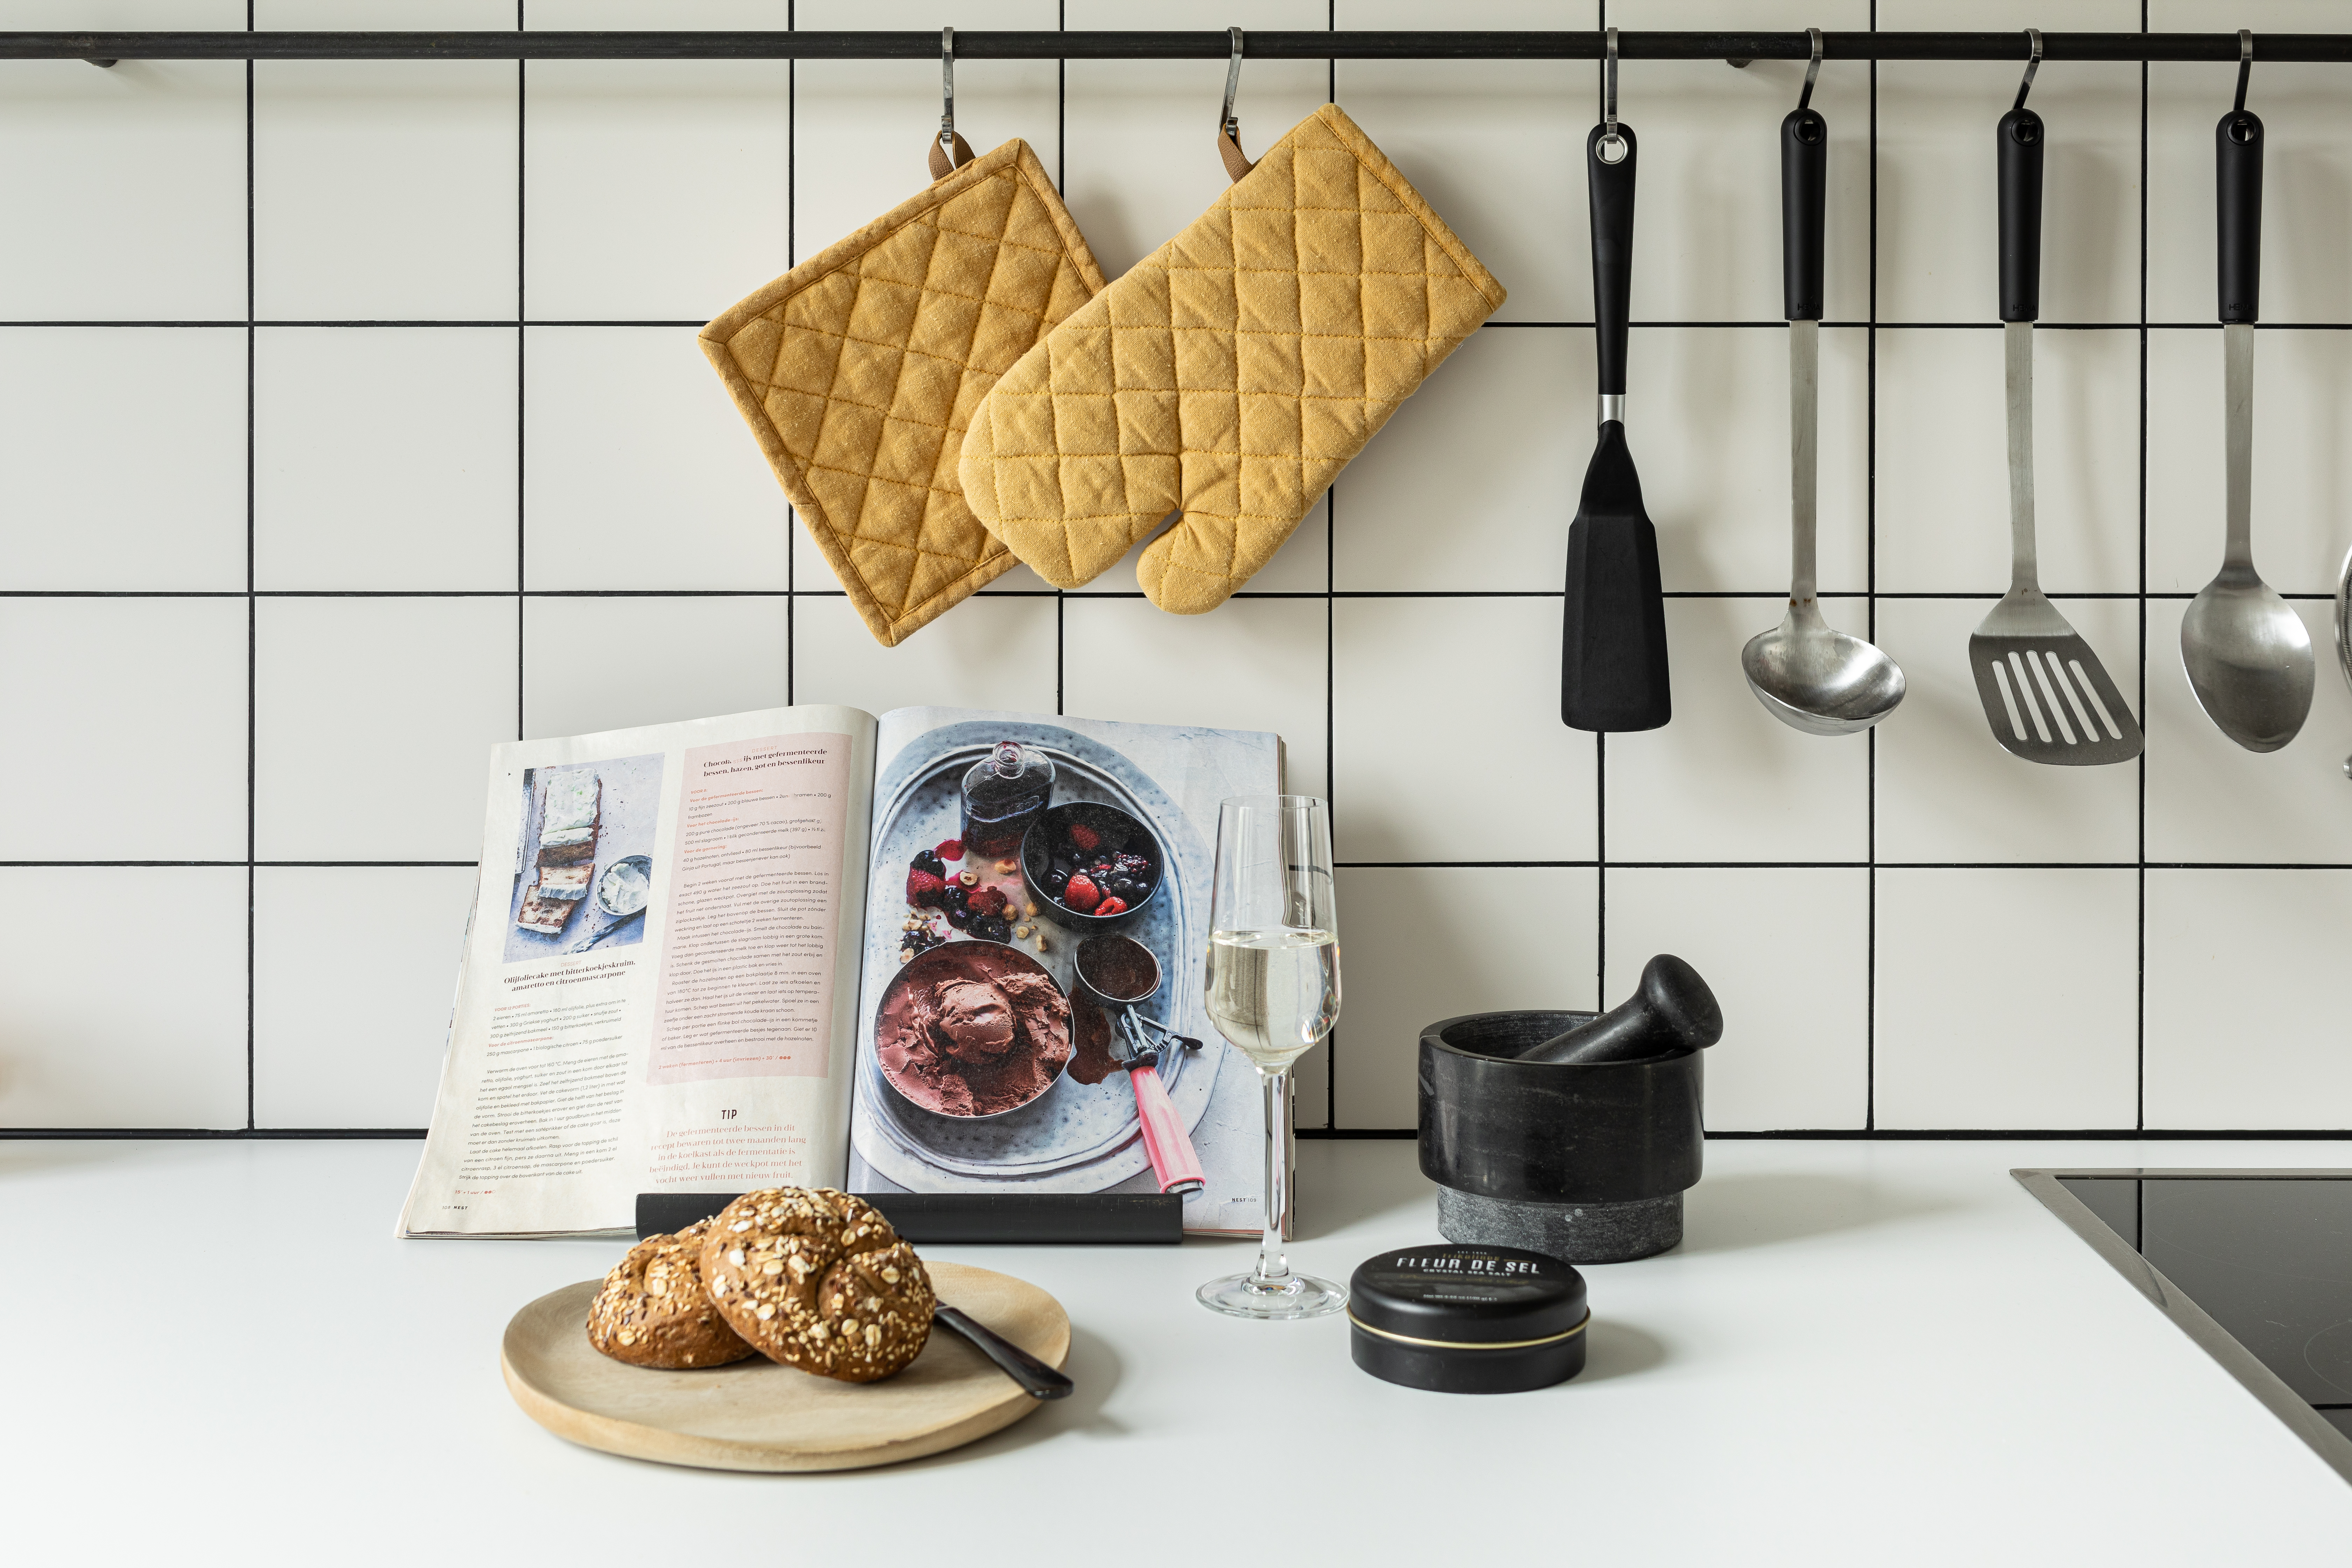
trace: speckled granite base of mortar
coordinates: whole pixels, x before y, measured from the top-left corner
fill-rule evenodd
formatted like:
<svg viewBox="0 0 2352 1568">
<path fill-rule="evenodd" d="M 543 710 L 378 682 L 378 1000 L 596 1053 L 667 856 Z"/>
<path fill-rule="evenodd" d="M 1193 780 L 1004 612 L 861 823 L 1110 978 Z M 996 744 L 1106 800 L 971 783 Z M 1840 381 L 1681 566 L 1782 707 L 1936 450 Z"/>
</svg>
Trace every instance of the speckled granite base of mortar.
<svg viewBox="0 0 2352 1568">
<path fill-rule="evenodd" d="M 1676 1246 L 1683 1237 L 1684 1194 L 1622 1203 L 1549 1204 L 1487 1198 L 1441 1186 L 1438 1194 L 1439 1230 L 1453 1242 L 1514 1247 L 1537 1251 L 1572 1264 L 1626 1261 L 1649 1257 Z"/>
</svg>

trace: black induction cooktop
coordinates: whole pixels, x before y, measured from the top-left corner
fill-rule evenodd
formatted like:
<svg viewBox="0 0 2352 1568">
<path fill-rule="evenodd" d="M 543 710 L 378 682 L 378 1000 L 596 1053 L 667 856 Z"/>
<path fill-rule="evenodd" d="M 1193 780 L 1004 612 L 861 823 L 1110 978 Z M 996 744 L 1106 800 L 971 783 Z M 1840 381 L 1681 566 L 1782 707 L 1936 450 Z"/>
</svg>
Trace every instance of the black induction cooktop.
<svg viewBox="0 0 2352 1568">
<path fill-rule="evenodd" d="M 2105 1170 L 2016 1170 L 2013 1174 L 2305 1440 L 2337 1472 L 2352 1481 L 2352 1171 Z"/>
</svg>

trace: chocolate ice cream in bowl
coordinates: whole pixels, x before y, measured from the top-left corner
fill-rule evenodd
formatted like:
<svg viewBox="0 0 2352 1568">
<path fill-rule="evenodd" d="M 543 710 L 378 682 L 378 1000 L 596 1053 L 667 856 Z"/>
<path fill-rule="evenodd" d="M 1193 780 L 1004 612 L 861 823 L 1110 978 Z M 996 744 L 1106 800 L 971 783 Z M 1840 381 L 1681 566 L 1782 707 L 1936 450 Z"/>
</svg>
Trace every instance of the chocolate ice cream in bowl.
<svg viewBox="0 0 2352 1568">
<path fill-rule="evenodd" d="M 1166 865 L 1165 849 L 1144 822 L 1115 807 L 1094 802 L 1071 802 L 1047 809 L 1028 827 L 1022 847 L 1023 875 L 1044 916 L 1057 925 L 1082 933 L 1118 930 L 1134 922 L 1158 892 Z"/>
<path fill-rule="evenodd" d="M 882 1077 L 908 1104 L 937 1115 L 981 1120 L 1018 1110 L 1042 1098 L 1061 1077 L 1073 1053 L 1069 1003 L 1055 981 L 1039 962 L 1013 947 L 989 941 L 965 940 L 926 950 L 901 967 L 883 994 L 876 1017 L 876 1052 Z"/>
</svg>

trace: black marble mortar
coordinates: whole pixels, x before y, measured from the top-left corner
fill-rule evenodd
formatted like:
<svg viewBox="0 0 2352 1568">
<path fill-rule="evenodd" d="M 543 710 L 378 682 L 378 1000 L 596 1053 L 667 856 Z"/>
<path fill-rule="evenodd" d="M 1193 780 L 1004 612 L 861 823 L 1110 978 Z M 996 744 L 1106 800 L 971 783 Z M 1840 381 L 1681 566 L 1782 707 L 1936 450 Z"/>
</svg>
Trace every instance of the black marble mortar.
<svg viewBox="0 0 2352 1568">
<path fill-rule="evenodd" d="M 1439 1230 L 1450 1241 L 1526 1247 L 1573 1263 L 1621 1262 L 1665 1251 L 1682 1239 L 1683 1193 L 1700 1179 L 1703 1157 L 1702 1050 L 1689 1049 L 1625 1063 L 1558 1064 L 1518 1062 L 1516 1056 L 1595 1016 L 1583 1011 L 1511 1011 L 1461 1016 L 1424 1028 L 1419 1049 L 1419 1162 L 1422 1172 L 1439 1185 Z"/>
</svg>

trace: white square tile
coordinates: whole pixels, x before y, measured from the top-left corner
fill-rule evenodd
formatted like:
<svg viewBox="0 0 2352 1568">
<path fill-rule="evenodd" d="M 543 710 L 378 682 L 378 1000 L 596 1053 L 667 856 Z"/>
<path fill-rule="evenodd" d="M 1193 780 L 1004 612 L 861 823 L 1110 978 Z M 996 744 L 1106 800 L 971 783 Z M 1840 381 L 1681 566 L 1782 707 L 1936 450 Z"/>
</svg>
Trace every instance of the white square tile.
<svg viewBox="0 0 2352 1568">
<path fill-rule="evenodd" d="M 533 591 L 609 588 L 779 590 L 787 587 L 787 503 L 758 443 L 698 346 L 691 328 L 530 328 L 525 345 L 526 584 Z"/>
<path fill-rule="evenodd" d="M 1788 593 L 1791 573 L 1789 334 L 1773 329 L 1659 329 L 1635 331 L 1629 348 L 1627 434 L 1642 480 L 1645 509 L 1658 530 L 1663 584 L 1669 591 Z M 1817 574 L 1823 592 L 1862 592 L 1868 586 L 1869 334 L 1858 327 L 1822 332 L 1818 407 Z M 1567 497 L 1572 515 L 1591 448 L 1588 444 Z"/>
<path fill-rule="evenodd" d="M 2000 592 L 2009 586 L 2011 556 L 2003 332 L 1987 330 L 1881 330 L 1878 340 L 1877 587 L 1881 593 Z M 2034 333 L 2034 472 L 2040 585 L 2052 594 L 2135 592 L 2139 580 L 2138 349 L 2135 331 L 2041 330 Z"/>
<path fill-rule="evenodd" d="M 532 597 L 524 602 L 524 732 L 527 737 L 570 735 L 785 706 L 789 701 L 790 626 L 785 595 L 670 597 Z"/>
<path fill-rule="evenodd" d="M 1768 713 L 1748 686 L 1738 659 L 1748 639 L 1777 624 L 1787 606 L 1783 599 L 1696 598 L 1666 600 L 1674 721 L 1661 730 L 1611 735 L 1605 750 L 1608 851 L 1611 861 L 1863 861 L 1869 854 L 1870 759 L 1868 736 L 1820 737 L 1800 732 Z M 1823 612 L 1839 629 L 1867 637 L 1867 605 L 1858 600 L 1829 600 Z"/>
<path fill-rule="evenodd" d="M 1472 597 L 1428 599 L 1343 599 L 1334 603 L 1333 790 L 1336 850 L 1341 861 L 1589 860 L 1596 858 L 1596 750 L 1592 735 L 1566 728 L 1559 720 L 1560 602 L 1558 598 Z"/>
<path fill-rule="evenodd" d="M 2352 872 L 2234 869 L 2152 870 L 2147 876 L 2146 1117 L 2148 1127 L 2173 1129 L 2340 1129 L 2352 1125 L 2352 1054 L 2347 1054 L 2341 984 L 2344 932 L 2352 927 Z"/>
<path fill-rule="evenodd" d="M 1874 1088 L 1875 1125 L 1884 1129 L 2063 1130 L 2132 1127 L 2137 1115 L 2138 875 L 2134 869 L 1881 868 L 1876 880 Z"/>
<path fill-rule="evenodd" d="M 246 24 L 245 0 L 16 0 L 8 11 L 13 26 L 27 29 L 52 30 L 105 29 L 242 30 Z"/>
<path fill-rule="evenodd" d="M 1612 1005 L 1632 993 L 1651 955 L 1674 952 L 1700 971 L 1723 1009 L 1727 1032 L 1706 1057 L 1706 1125 L 1714 1131 L 1860 1129 L 1866 1120 L 1869 1085 L 1869 1021 L 1866 986 L 1823 983 L 1826 973 L 1861 973 L 1868 963 L 1870 889 L 1866 868 L 1624 868 L 1612 866 L 1605 879 L 1607 946 L 1604 999 Z"/>
<path fill-rule="evenodd" d="M 795 260 L 812 257 L 921 192 L 930 182 L 927 160 L 941 115 L 940 69 L 935 59 L 800 61 L 793 90 L 793 255 Z M 1061 181 L 1055 61 L 960 58 L 956 65 L 956 129 L 979 154 L 1013 139 L 1025 140 L 1051 176 Z M 804 30 L 930 30 L 950 20 L 959 29 L 1055 30 L 1057 7 L 1048 0 L 990 0 L 956 5 L 951 16 L 908 0 L 797 0 L 794 25 Z M 751 291 L 764 278 L 753 279 L 729 299 Z M 1108 276 L 1119 271 L 1097 251 Z"/>
<path fill-rule="evenodd" d="M 529 30 L 576 30 L 669 28 L 772 30 L 778 27 L 776 0 L 529 0 L 524 24 Z M 895 23 L 876 23 L 877 26 L 899 25 Z"/>
<path fill-rule="evenodd" d="M 2222 733 L 2205 715 L 2188 680 L 2179 654 L 2179 629 L 2188 605 L 2176 598 L 2148 604 L 2147 856 L 2155 862 L 2352 863 L 2352 787 L 2341 769 L 2347 749 L 2352 749 L 2352 696 L 2335 664 L 2331 605 L 2325 601 L 2294 601 L 2319 660 L 2311 713 L 2297 738 L 2276 752 L 2248 752 Z"/>
<path fill-rule="evenodd" d="M 1338 1089 L 1338 1126 L 1349 1129 L 1410 1129 L 1416 1125 L 1417 1042 L 1425 1026 L 1461 1014 L 1518 1008 L 1592 1009 L 1597 1005 L 1598 874 L 1591 868 L 1352 868 L 1339 871 L 1343 1002 L 1330 1060 Z"/>
<path fill-rule="evenodd" d="M 267 598 L 257 604 L 256 689 L 257 858 L 266 860 L 387 861 L 471 861 L 478 857 L 488 747 L 516 736 L 517 610 L 510 598 Z"/>
<path fill-rule="evenodd" d="M 1563 567 L 1566 532 L 1589 450 L 1593 380 L 1591 332 L 1580 329 L 1489 328 L 1473 334 L 1394 415 L 1338 480 L 1340 495 L 1333 542 L 1333 582 L 1341 591 L 1547 591 L 1558 588 Z"/>
<path fill-rule="evenodd" d="M 2333 594 L 2352 530 L 2352 333 L 2337 331 L 2263 330 L 2256 334 L 2252 501 L 2254 556 L 2263 577 L 2282 593 Z M 2148 579 L 2150 591 L 2195 593 L 2211 580 L 2221 564 L 2226 514 L 2222 333 L 2215 331 L 2155 331 L 2148 335 Z"/>
<path fill-rule="evenodd" d="M 1881 862 L 2116 862 L 2137 859 L 2140 767 L 2135 763 L 2061 767 L 2026 762 L 2001 750 L 1988 725 L 1967 660 L 1968 637 L 1993 605 L 1990 600 L 1885 599 L 1877 607 L 1877 644 L 1903 666 L 1907 684 L 1905 702 L 1876 728 L 1876 854 Z M 2137 699 L 2139 638 L 2137 603 L 2127 600 L 2060 600 L 2057 607 L 2088 641 L 2127 699 Z"/>
<path fill-rule="evenodd" d="M 7 1072 L 0 1075 L 0 1126 L 17 1128 L 232 1129 L 247 1125 L 247 872 L 244 868 L 0 868 L 0 945 L 11 955 L 0 989 L 8 1026 Z M 122 930 L 128 916 L 171 931 L 169 940 L 139 943 L 136 983 L 125 984 L 123 945 L 95 935 Z"/>
<path fill-rule="evenodd" d="M 2263 62 L 2259 42 L 2246 106 L 2264 121 L 2260 318 L 2265 323 L 2352 321 L 2352 283 L 2342 260 L 2352 245 L 2352 218 L 2342 194 L 2352 178 L 2352 103 L 2346 100 L 2342 66 Z M 2215 125 L 2233 105 L 2237 68 L 2231 63 L 2159 62 L 2149 66 L 2148 310 L 2152 321 L 2217 321 Z M 2251 5 L 2204 16 L 2196 30 L 2265 29 Z M 2305 28 L 2339 32 L 2351 25 L 2340 5 L 2305 16 Z"/>
<path fill-rule="evenodd" d="M 1326 682 L 1328 623 L 1326 602 L 1308 599 L 1236 599 L 1204 616 L 1171 616 L 1143 600 L 1075 596 L 1065 605 L 1065 711 L 1142 722 L 1276 731 L 1285 741 L 1286 788 L 1293 794 L 1328 796 Z"/>
<path fill-rule="evenodd" d="M 101 71 L 70 61 L 0 61 L 0 143 L 10 150 L 0 164 L 0 210 L 7 213 L 12 243 L 0 268 L 0 317 L 20 320 L 239 320 L 246 318 L 246 101 L 244 68 L 232 61 L 125 61 Z M 200 20 L 152 25 L 204 27 Z"/>
<path fill-rule="evenodd" d="M 517 585 L 517 334 L 512 329 L 268 328 L 257 333 L 255 369 L 255 567 L 257 586 L 268 590 L 513 590 Z"/>
<path fill-rule="evenodd" d="M 1352 464 L 1308 510 L 1273 556 L 1238 592 L 1242 594 L 1323 593 L 1329 587 L 1332 553 L 1330 499 L 1335 491 L 1342 496 L 1341 508 L 1371 499 L 1362 479 L 1350 480 L 1356 470 Z M 1074 595 L 1133 595 L 1140 592 L 1137 566 L 1141 554 L 1160 534 L 1157 532 L 1135 544 L 1120 561 L 1070 594 Z M 1015 568 L 981 592 L 1054 591 L 1024 565 Z M 829 574 L 821 558 L 803 538 L 801 571 Z"/>
<path fill-rule="evenodd" d="M 424 1128 L 430 1121 L 450 1017 L 455 979 L 478 875 L 473 868 L 258 868 L 254 875 L 254 1116 L 263 1129 Z"/>
<path fill-rule="evenodd" d="M 1066 202 L 1107 278 L 1115 279 L 1181 230 L 1216 201 L 1231 184 L 1217 152 L 1215 121 L 1222 100 L 1227 62 L 1213 59 L 1156 60 L 1068 60 L 1063 97 L 1064 165 L 1057 174 Z M 1255 29 L 1320 30 L 1329 19 L 1326 0 L 1258 0 L 1244 15 L 1198 0 L 1141 7 L 1122 0 L 1070 0 L 1062 12 L 1067 29 L 1222 29 L 1237 22 Z M 1236 107 L 1244 152 L 1255 158 L 1329 98 L 1330 69 L 1322 60 L 1244 60 Z M 1366 131 L 1412 180 L 1419 176 L 1368 121 Z M 1418 187 L 1442 214 L 1448 205 L 1437 191 Z M 1465 242 L 1479 250 L 1478 237 L 1465 233 Z"/>
<path fill-rule="evenodd" d="M 878 714 L 900 706 L 939 705 L 1036 713 L 1056 711 L 1056 602 L 1049 598 L 978 595 L 961 604 L 893 648 L 878 645 L 845 597 L 823 594 L 795 596 L 793 701 L 803 703 L 841 703 Z"/>
<path fill-rule="evenodd" d="M 0 331 L 0 584 L 11 589 L 215 592 L 245 589 L 245 331 L 226 329 L 28 328 Z"/>
<path fill-rule="evenodd" d="M 254 25 L 257 29 L 357 30 L 448 29 L 512 30 L 517 9 L 506 0 L 254 0 Z"/>
<path fill-rule="evenodd" d="M 512 61 L 268 61 L 257 65 L 254 115 L 256 295 L 259 316 L 277 321 L 513 321 L 517 310 L 519 76 Z"/>
<path fill-rule="evenodd" d="M 1878 310 L 1881 321 L 1987 321 L 1999 320 L 1996 126 L 2015 99 L 2021 62 L 1887 61 L 1879 66 L 1878 193 Z M 2057 322 L 2134 321 L 2139 308 L 2139 68 L 2130 62 L 2044 62 L 2028 100 L 2047 129 L 2040 300 L 2042 321 Z M 2067 26 L 2099 29 L 2094 12 L 2134 13 L 2116 27 L 2137 30 L 2135 7 L 2126 3 L 2076 8 Z M 1979 29 L 2000 25 L 1982 18 L 1991 7 L 1969 5 L 1941 25 Z M 1881 5 L 1878 24 L 1883 30 L 1915 26 L 1907 15 L 1931 8 Z M 2015 7 L 2027 26 L 2048 20 L 2047 5 Z"/>
<path fill-rule="evenodd" d="M 1587 195 L 1581 149 L 1599 111 L 1593 65 L 1577 60 L 1344 60 L 1338 65 L 1337 100 L 1509 293 L 1496 320 L 1521 321 L 1591 321 L 1592 314 Z M 1336 13 L 1340 28 L 1549 28 L 1587 24 L 1561 19 L 1559 6 L 1523 0 L 1470 0 L 1435 13 L 1412 0 L 1346 0 Z M 1643 127 L 1641 83 L 1656 79 L 1649 61 L 1621 75 L 1621 112 L 1638 130 Z M 1634 313 L 1655 318 L 1658 300 L 1636 289 Z M 1645 238 L 1637 216 L 1636 246 Z M 1244 142 L 1254 152 L 1265 137 Z"/>
<path fill-rule="evenodd" d="M 787 269 L 791 74 L 789 61 L 535 61 L 530 68 L 525 136 L 528 184 L 526 278 L 528 311 L 534 320 L 706 320 Z"/>
<path fill-rule="evenodd" d="M 241 598 L 58 598 L 14 601 L 0 620 L 0 668 L 11 672 L 0 688 L 0 731 L 21 739 L 9 767 L 0 770 L 0 859 L 245 859 L 247 605 Z"/>
</svg>

